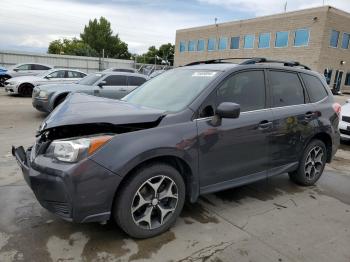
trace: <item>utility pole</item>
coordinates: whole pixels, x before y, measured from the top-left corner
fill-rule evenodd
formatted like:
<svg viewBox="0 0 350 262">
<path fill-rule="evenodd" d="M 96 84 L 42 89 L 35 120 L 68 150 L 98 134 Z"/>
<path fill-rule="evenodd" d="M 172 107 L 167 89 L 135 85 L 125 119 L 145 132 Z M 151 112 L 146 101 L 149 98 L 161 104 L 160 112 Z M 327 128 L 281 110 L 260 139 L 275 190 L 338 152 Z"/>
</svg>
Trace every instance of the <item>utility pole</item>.
<svg viewBox="0 0 350 262">
<path fill-rule="evenodd" d="M 288 11 L 287 10 L 287 2 L 286 0 L 284 7 L 284 12 Z"/>
</svg>

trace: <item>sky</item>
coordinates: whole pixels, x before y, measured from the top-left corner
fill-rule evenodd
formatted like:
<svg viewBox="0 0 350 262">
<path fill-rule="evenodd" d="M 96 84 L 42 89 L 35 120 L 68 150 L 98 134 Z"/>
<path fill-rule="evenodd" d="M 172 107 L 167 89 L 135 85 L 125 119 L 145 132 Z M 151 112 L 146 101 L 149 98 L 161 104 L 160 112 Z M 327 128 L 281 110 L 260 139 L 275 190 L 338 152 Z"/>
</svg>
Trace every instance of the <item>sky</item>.
<svg viewBox="0 0 350 262">
<path fill-rule="evenodd" d="M 130 52 L 140 54 L 146 52 L 149 46 L 153 45 L 158 46 L 164 43 L 175 43 L 175 33 L 177 29 L 213 24 L 216 17 L 219 23 L 279 13 L 283 12 L 286 0 L 100 0 L 1 0 L 0 7 L 0 50 L 14 50 L 46 53 L 49 42 L 57 39 L 78 37 L 89 20 L 103 16 L 111 22 L 113 33 L 119 34 L 120 38 L 128 44 Z M 287 0 L 287 11 L 291 11 L 323 5 L 323 0 Z M 350 0 L 324 0 L 325 4 L 350 12 Z"/>
</svg>

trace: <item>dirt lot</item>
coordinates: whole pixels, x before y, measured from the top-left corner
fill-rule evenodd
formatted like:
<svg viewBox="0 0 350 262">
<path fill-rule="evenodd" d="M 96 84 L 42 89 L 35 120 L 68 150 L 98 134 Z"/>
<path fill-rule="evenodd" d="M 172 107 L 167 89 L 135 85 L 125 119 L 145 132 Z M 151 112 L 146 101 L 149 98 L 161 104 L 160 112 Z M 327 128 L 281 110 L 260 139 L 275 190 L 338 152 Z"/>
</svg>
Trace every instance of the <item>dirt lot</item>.
<svg viewBox="0 0 350 262">
<path fill-rule="evenodd" d="M 176 225 L 165 234 L 148 240 L 134 240 L 129 238 L 114 225 L 84 224 L 73 224 L 62 220 L 49 213 L 39 205 L 30 189 L 24 182 L 19 169 L 10 152 L 11 144 L 29 146 L 33 142 L 35 131 L 45 116 L 31 107 L 31 99 L 8 96 L 0 89 L 0 250 L 0 261 L 145 261 L 266 261 L 350 261 L 350 144 L 342 144 L 332 164 L 328 165 L 324 174 L 316 186 L 309 188 L 298 187 L 289 181 L 286 174 L 266 181 L 202 197 L 197 204 L 187 205 Z M 347 97 L 336 97 L 343 103 Z"/>
</svg>

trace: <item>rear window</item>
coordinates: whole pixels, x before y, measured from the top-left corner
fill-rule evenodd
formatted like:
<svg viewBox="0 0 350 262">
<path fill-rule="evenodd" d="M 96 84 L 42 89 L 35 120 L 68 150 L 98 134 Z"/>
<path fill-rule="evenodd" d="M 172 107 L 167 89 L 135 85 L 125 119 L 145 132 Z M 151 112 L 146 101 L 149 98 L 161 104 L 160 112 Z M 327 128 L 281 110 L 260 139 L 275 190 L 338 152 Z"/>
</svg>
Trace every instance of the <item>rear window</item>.
<svg viewBox="0 0 350 262">
<path fill-rule="evenodd" d="M 301 74 L 303 80 L 308 94 L 311 102 L 315 102 L 319 101 L 323 99 L 328 95 L 322 83 L 317 77 L 305 74 Z"/>
<path fill-rule="evenodd" d="M 143 84 L 145 81 L 146 83 L 146 79 L 145 79 L 141 77 L 135 77 L 129 76 L 128 79 L 128 85 L 131 86 L 139 86 Z"/>
<path fill-rule="evenodd" d="M 276 107 L 290 106 L 293 105 L 304 104 L 305 101 L 303 88 L 301 83 L 297 74 L 289 72 L 275 71 L 270 71 L 270 85 L 272 90 L 273 102 L 273 106 Z"/>
</svg>

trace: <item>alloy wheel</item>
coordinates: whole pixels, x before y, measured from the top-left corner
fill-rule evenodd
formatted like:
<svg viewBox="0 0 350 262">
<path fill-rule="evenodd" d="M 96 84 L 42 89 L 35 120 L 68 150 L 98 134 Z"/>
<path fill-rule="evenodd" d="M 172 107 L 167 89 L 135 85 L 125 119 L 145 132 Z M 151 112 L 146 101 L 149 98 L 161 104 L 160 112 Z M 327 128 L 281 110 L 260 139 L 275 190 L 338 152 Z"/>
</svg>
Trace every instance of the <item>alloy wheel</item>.
<svg viewBox="0 0 350 262">
<path fill-rule="evenodd" d="M 314 180 L 322 171 L 324 164 L 324 159 L 323 161 L 324 154 L 323 149 L 319 146 L 314 146 L 309 152 L 306 159 L 305 166 L 305 174 L 307 179 L 310 180 Z"/>
<path fill-rule="evenodd" d="M 144 229 L 148 229 L 150 230 L 158 228 L 168 221 L 176 209 L 178 201 L 178 189 L 176 183 L 169 177 L 164 175 L 160 175 L 151 178 L 142 184 L 134 195 L 131 207 L 131 213 L 135 224 Z"/>
</svg>

